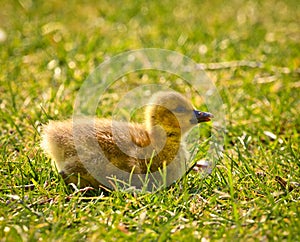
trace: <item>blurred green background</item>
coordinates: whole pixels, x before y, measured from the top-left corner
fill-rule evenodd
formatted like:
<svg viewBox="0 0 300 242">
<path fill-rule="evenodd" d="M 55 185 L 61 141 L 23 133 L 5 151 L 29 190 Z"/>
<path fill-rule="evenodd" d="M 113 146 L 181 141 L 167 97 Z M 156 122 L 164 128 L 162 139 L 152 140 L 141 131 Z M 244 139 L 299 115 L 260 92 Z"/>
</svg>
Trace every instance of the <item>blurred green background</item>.
<svg viewBox="0 0 300 242">
<path fill-rule="evenodd" d="M 84 241 L 128 239 L 165 241 L 204 240 L 295 241 L 299 240 L 299 181 L 299 143 L 300 123 L 299 114 L 300 32 L 299 28 L 300 6 L 299 1 L 220 1 L 62 1 L 21 1 L 1 1 L 0 22 L 0 171 L 2 183 L 0 187 L 0 235 L 3 241 L 40 241 L 61 240 Z M 189 176 L 186 184 L 155 194 L 138 195 L 114 192 L 109 196 L 102 199 L 98 192 L 92 198 L 71 190 L 65 186 L 39 147 L 41 125 L 51 119 L 63 119 L 71 116 L 74 100 L 81 85 L 88 75 L 101 63 L 108 58 L 125 51 L 148 47 L 170 49 L 185 55 L 200 63 L 206 64 L 208 74 L 218 89 L 223 100 L 227 122 L 224 156 L 211 176 L 203 180 L 194 173 Z M 102 107 L 102 114 L 108 115 L 115 100 L 112 92 L 106 105 Z"/>
</svg>

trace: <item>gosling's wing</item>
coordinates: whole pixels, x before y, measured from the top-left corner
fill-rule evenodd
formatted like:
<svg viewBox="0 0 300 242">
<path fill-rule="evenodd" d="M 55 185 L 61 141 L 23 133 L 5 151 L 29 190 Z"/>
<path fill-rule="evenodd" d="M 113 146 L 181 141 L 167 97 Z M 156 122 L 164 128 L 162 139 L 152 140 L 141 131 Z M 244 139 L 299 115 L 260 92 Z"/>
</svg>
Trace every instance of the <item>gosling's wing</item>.
<svg viewBox="0 0 300 242">
<path fill-rule="evenodd" d="M 119 121 L 113 121 L 107 120 L 103 124 L 103 120 L 99 119 L 96 124 L 96 135 L 100 146 L 107 144 L 113 144 L 117 146 L 123 146 L 122 151 L 124 148 L 133 149 L 129 148 L 134 146 L 141 147 L 145 147 L 149 146 L 151 142 L 149 134 L 145 129 L 143 125 L 135 123 L 131 123 Z"/>
<path fill-rule="evenodd" d="M 130 124 L 130 128 L 129 126 L 130 131 L 130 135 L 131 141 L 139 147 L 146 147 L 150 145 L 151 143 L 150 137 L 148 132 L 146 131 L 144 126 L 139 124 Z"/>
<path fill-rule="evenodd" d="M 96 133 L 99 144 L 106 156 L 114 160 L 119 159 L 122 164 L 126 163 L 130 159 L 144 159 L 140 157 L 146 157 L 142 155 L 145 151 L 144 147 L 145 148 L 150 148 L 151 141 L 148 133 L 145 129 L 143 125 L 138 124 L 119 121 L 112 121 L 108 126 L 110 132 L 103 132 L 103 125 L 97 123 L 97 129 Z"/>
</svg>

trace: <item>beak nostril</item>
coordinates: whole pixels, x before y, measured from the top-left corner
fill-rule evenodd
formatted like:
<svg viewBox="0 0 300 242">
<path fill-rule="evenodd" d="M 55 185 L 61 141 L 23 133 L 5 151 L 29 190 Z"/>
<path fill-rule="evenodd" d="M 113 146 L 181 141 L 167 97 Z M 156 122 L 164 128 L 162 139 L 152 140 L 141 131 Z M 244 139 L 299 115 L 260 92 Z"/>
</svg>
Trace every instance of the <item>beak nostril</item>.
<svg viewBox="0 0 300 242">
<path fill-rule="evenodd" d="M 194 110 L 194 113 L 196 117 L 198 123 L 202 122 L 206 122 L 212 120 L 210 119 L 214 117 L 211 113 L 198 111 L 199 110 Z"/>
</svg>

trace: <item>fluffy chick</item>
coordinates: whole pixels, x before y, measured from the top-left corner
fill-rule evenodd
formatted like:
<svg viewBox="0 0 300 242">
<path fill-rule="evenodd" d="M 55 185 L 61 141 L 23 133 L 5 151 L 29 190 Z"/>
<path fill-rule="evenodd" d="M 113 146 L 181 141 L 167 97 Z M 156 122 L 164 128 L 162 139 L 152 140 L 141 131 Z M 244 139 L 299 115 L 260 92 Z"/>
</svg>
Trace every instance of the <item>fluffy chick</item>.
<svg viewBox="0 0 300 242">
<path fill-rule="evenodd" d="M 73 183 L 78 184 L 80 176 L 80 187 L 91 186 L 95 187 L 104 186 L 110 187 L 111 181 L 108 177 L 114 177 L 119 180 L 132 184 L 137 187 L 143 186 L 141 177 L 148 173 L 155 174 L 152 182 L 157 181 L 161 175 L 160 171 L 166 170 L 166 183 L 169 184 L 181 177 L 185 170 L 188 157 L 183 140 L 185 134 L 193 127 L 199 123 L 210 121 L 212 114 L 198 111 L 195 110 L 189 101 L 180 94 L 175 92 L 159 92 L 153 96 L 148 105 L 145 112 L 145 123 L 141 124 L 118 121 L 113 121 L 108 119 L 90 118 L 71 119 L 63 121 L 50 121 L 43 129 L 41 146 L 46 153 L 50 156 L 55 163 L 56 167 L 67 183 Z"/>
</svg>

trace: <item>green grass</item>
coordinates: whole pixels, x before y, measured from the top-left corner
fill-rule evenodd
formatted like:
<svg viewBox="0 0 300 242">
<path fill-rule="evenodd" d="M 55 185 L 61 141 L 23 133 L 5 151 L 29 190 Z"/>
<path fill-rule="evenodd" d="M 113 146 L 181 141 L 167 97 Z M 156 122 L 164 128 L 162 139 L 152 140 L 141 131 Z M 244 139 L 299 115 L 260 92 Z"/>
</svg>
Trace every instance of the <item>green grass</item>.
<svg viewBox="0 0 300 242">
<path fill-rule="evenodd" d="M 0 16 L 0 140 L 0 238 L 4 241 L 109 241 L 114 240 L 179 241 L 214 240 L 234 241 L 300 241 L 300 154 L 299 146 L 300 120 L 299 116 L 300 100 L 300 32 L 299 28 L 300 6 L 297 1 L 198 1 L 153 1 L 149 3 L 124 1 L 93 2 L 85 1 L 42 1 L 19 0 L 2 2 Z M 76 192 L 66 186 L 39 147 L 41 125 L 51 119 L 63 119 L 71 116 L 74 100 L 81 85 L 90 72 L 107 58 L 124 51 L 147 47 L 163 48 L 177 51 L 201 63 L 229 62 L 229 67 L 216 69 L 212 64 L 207 72 L 217 87 L 223 100 L 226 112 L 226 131 L 224 155 L 211 175 L 202 180 L 197 174 L 191 174 L 181 183 L 170 189 L 151 194 L 130 194 L 117 191 L 103 197 L 99 191 L 90 193 Z M 101 107 L 101 114 L 109 116 L 114 99 L 112 93 L 106 105 Z M 234 61 L 253 61 L 263 64 L 258 66 L 234 66 Z M 275 139 L 270 138 L 266 130 L 276 135 Z"/>
</svg>

